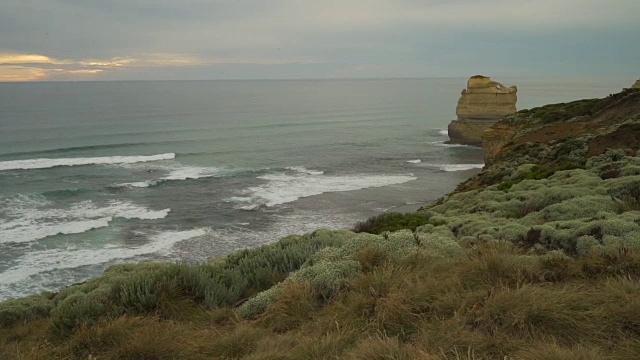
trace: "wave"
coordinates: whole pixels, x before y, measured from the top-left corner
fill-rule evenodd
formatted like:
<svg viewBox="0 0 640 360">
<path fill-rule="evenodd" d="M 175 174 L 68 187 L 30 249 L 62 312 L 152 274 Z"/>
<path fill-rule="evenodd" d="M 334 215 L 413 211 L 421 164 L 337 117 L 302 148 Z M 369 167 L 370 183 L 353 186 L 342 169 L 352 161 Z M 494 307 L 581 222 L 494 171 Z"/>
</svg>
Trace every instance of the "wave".
<svg viewBox="0 0 640 360">
<path fill-rule="evenodd" d="M 286 170 L 296 171 L 297 172 L 310 175 L 323 175 L 324 173 L 324 171 L 315 170 L 311 170 L 301 166 L 296 166 L 292 167 L 287 167 Z"/>
<path fill-rule="evenodd" d="M 187 231 L 168 231 L 154 234 L 148 237 L 148 242 L 140 246 L 130 247 L 112 245 L 96 249 L 80 249 L 70 248 L 35 251 L 27 253 L 16 260 L 17 265 L 10 268 L 0 274 L 0 284 L 9 284 L 25 280 L 35 275 L 56 270 L 71 269 L 87 266 L 107 263 L 117 260 L 128 259 L 144 255 L 166 252 L 179 242 L 189 239 L 206 235 L 207 229 L 201 228 Z"/>
<path fill-rule="evenodd" d="M 447 143 L 444 141 L 437 141 L 433 142 L 429 142 L 428 144 L 430 145 L 444 147 L 449 147 L 454 148 L 459 147 L 476 148 L 480 148 L 478 147 L 469 145 L 459 144 L 451 144 Z"/>
<path fill-rule="evenodd" d="M 103 157 L 81 158 L 45 158 L 21 160 L 4 161 L 0 162 L 0 171 L 11 170 L 42 169 L 63 166 L 100 165 L 107 164 L 125 164 L 156 161 L 167 160 L 173 160 L 176 156 L 175 152 L 148 156 L 117 156 Z"/>
<path fill-rule="evenodd" d="M 241 196 L 234 197 L 227 200 L 246 204 L 239 208 L 247 210 L 253 210 L 262 206 L 271 207 L 292 202 L 298 199 L 330 192 L 341 192 L 380 187 L 403 183 L 418 179 L 411 174 L 405 175 L 347 175 L 341 176 L 311 175 L 302 171 L 294 174 L 284 173 L 277 173 L 258 176 L 257 178 L 268 182 L 262 185 L 248 188 L 241 192 Z"/>
<path fill-rule="evenodd" d="M 69 197 L 78 196 L 91 191 L 89 189 L 77 188 L 70 188 L 68 189 L 53 190 L 42 192 L 41 194 L 47 197 L 54 197 L 65 198 Z"/>
<path fill-rule="evenodd" d="M 415 159 L 417 160 L 409 160 L 405 162 L 408 163 L 417 164 L 423 162 L 419 159 Z"/>
<path fill-rule="evenodd" d="M 125 183 L 113 185 L 113 187 L 123 187 L 146 188 L 156 186 L 168 181 L 175 181 L 213 177 L 221 174 L 223 169 L 210 167 L 180 166 L 168 168 L 170 172 L 167 175 L 157 179 L 139 182 Z"/>
<path fill-rule="evenodd" d="M 438 131 L 438 134 L 445 136 L 448 136 L 448 130 L 446 129 L 442 129 Z"/>
<path fill-rule="evenodd" d="M 9 156 L 16 156 L 38 154 L 43 154 L 62 153 L 75 151 L 96 150 L 101 150 L 119 148 L 124 147 L 143 146 L 149 143 L 140 142 L 142 143 L 128 143 L 110 144 L 92 145 L 82 146 L 68 147 L 40 150 L 26 151 L 20 152 L 6 153 L 1 155 L 2 157 Z"/>
<path fill-rule="evenodd" d="M 0 243 L 22 243 L 35 241 L 59 234 L 80 234 L 94 229 L 106 227 L 116 218 L 150 220 L 166 218 L 171 209 L 151 210 L 144 207 L 123 201 L 111 201 L 101 208 L 89 200 L 72 204 L 68 209 L 48 208 L 50 202 L 40 199 L 23 197 L 0 202 L 4 210 L 0 210 L 3 220 L 0 220 Z"/>
<path fill-rule="evenodd" d="M 442 171 L 448 172 L 463 171 L 475 169 L 481 169 L 486 165 L 484 164 L 427 164 L 428 166 L 437 168 L 438 169 Z"/>
</svg>

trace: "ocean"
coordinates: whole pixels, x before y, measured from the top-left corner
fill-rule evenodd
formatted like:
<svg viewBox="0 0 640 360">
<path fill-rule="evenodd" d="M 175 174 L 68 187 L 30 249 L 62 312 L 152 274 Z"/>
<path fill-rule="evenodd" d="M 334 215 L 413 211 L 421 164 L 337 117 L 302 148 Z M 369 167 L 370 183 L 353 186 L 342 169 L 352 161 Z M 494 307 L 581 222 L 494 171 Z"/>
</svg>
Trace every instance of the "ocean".
<svg viewBox="0 0 640 360">
<path fill-rule="evenodd" d="M 467 81 L 462 78 L 429 78 L 419 79 L 243 81 L 0 83 L 0 300 L 46 291 L 52 291 L 91 278 L 113 263 L 148 261 L 202 261 L 240 249 L 269 243 L 289 234 L 299 234 L 318 228 L 350 228 L 355 222 L 385 211 L 412 211 L 454 189 L 457 184 L 477 172 L 483 165 L 481 148 L 445 144 L 447 124 L 454 118 L 457 100 Z M 496 80 L 520 87 L 518 109 L 590 97 L 603 97 L 630 85 L 628 78 L 504 78 Z"/>
</svg>

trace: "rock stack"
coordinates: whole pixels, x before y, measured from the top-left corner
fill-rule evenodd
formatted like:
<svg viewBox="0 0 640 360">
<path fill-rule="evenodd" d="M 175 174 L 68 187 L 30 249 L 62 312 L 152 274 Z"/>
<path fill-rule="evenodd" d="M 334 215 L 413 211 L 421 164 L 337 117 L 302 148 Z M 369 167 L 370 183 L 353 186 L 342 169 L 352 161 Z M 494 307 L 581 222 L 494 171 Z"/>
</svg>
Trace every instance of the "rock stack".
<svg viewBox="0 0 640 360">
<path fill-rule="evenodd" d="M 481 135 L 483 131 L 498 121 L 502 120 L 506 116 L 516 112 L 517 92 L 517 86 L 507 87 L 500 83 L 493 81 L 488 77 L 478 75 L 471 77 L 468 81 L 467 88 L 462 91 L 456 111 L 458 119 L 451 122 L 448 128 L 448 132 L 450 139 L 450 143 L 478 146 L 482 146 L 482 140 Z"/>
<path fill-rule="evenodd" d="M 632 87 L 634 89 L 640 89 L 640 78 L 639 81 L 638 79 Z"/>
</svg>

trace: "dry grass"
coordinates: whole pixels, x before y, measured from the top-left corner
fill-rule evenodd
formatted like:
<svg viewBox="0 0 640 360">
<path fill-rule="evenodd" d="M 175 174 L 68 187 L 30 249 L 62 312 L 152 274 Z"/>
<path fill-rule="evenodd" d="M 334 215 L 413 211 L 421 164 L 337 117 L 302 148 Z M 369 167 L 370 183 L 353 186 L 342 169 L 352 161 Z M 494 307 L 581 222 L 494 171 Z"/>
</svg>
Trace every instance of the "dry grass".
<svg viewBox="0 0 640 360">
<path fill-rule="evenodd" d="M 415 255 L 398 264 L 379 260 L 376 253 L 361 255 L 368 269 L 350 282 L 348 287 L 333 298 L 325 299 L 308 283 L 289 285 L 260 317 L 254 320 L 239 320 L 231 307 L 208 311 L 180 298 L 168 299 L 162 313 L 151 316 L 102 317 L 91 324 L 84 324 L 66 337 L 61 337 L 53 330 L 50 319 L 33 320 L 0 329 L 0 359 L 262 359 L 474 359 L 637 359 L 640 343 L 640 255 L 628 252 L 617 255 L 593 255 L 577 258 L 524 255 L 521 249 L 507 244 L 480 245 L 465 255 L 449 259 Z"/>
<path fill-rule="evenodd" d="M 297 328 L 304 323 L 312 320 L 314 315 L 320 308 L 323 301 L 322 297 L 314 289 L 310 283 L 289 284 L 282 293 L 278 296 L 276 301 L 269 306 L 266 312 L 257 319 L 257 323 L 270 329 L 275 332 L 286 332 Z"/>
<path fill-rule="evenodd" d="M 390 337 L 374 337 L 363 339 L 356 344 L 354 348 L 347 352 L 345 359 L 356 360 L 411 360 L 415 359 L 434 360 L 438 358 L 428 354 L 418 349 L 410 344 L 403 343 L 396 338 Z"/>
</svg>

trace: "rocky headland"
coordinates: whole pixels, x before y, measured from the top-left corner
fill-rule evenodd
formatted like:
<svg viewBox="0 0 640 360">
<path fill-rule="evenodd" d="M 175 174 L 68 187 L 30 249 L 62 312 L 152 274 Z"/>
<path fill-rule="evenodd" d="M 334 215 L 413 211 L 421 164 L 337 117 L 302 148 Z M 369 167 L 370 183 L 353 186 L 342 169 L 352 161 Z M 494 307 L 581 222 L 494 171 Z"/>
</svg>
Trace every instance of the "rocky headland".
<svg viewBox="0 0 640 360">
<path fill-rule="evenodd" d="M 483 131 L 495 123 L 516 112 L 517 94 L 518 89 L 515 86 L 507 87 L 502 84 L 482 75 L 477 75 L 470 78 L 467 84 L 467 88 L 462 91 L 456 110 L 457 120 L 452 121 L 449 125 L 448 132 L 451 143 L 462 144 L 477 146 L 482 146 L 482 140 L 481 135 Z"/>
<path fill-rule="evenodd" d="M 507 116 L 484 131 L 482 137 L 485 162 L 488 165 L 499 162 L 505 157 L 514 157 L 514 153 L 523 155 L 522 162 L 548 163 L 571 162 L 584 163 L 585 158 L 599 154 L 608 149 L 625 149 L 634 153 L 640 148 L 640 133 L 636 125 L 640 111 L 640 79 L 633 87 L 601 99 L 586 99 L 567 103 L 553 104 L 537 108 L 524 110 Z M 575 143 L 583 143 L 583 158 L 572 158 L 568 155 L 558 156 L 558 147 L 570 139 Z M 527 149 L 526 153 L 522 153 L 523 148 Z"/>
<path fill-rule="evenodd" d="M 0 359 L 424 359 L 428 360 L 481 359 L 637 359 L 640 348 L 640 89 L 628 89 L 603 99 L 590 99 L 519 111 L 494 124 L 484 135 L 487 163 L 484 169 L 452 192 L 415 213 L 385 213 L 358 224 L 351 230 L 317 230 L 306 235 L 286 237 L 273 244 L 238 252 L 200 264 L 147 263 L 114 265 L 100 276 L 53 293 L 45 293 L 0 303 Z"/>
</svg>

